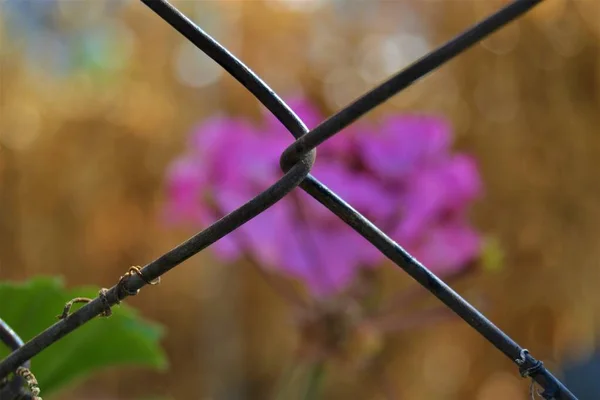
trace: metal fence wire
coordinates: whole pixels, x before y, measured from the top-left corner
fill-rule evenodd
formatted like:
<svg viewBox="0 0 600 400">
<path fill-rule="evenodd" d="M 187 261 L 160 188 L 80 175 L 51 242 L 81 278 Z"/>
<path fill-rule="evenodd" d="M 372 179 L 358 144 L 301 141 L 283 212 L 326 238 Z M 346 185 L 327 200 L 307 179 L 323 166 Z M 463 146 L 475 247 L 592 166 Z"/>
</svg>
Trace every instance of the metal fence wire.
<svg viewBox="0 0 600 400">
<path fill-rule="evenodd" d="M 30 359 L 49 346 L 96 316 L 110 314 L 110 308 L 129 296 L 136 295 L 143 286 L 152 284 L 167 272 L 266 210 L 299 186 L 349 225 L 471 326 L 507 357 L 516 364 L 521 375 L 531 379 L 531 397 L 537 395 L 544 399 L 575 400 L 575 396 L 535 358 L 402 248 L 377 227 L 310 174 L 316 155 L 317 146 L 396 94 L 498 29 L 524 14 L 543 0 L 516 0 L 393 76 L 329 118 L 310 131 L 300 119 L 261 79 L 226 49 L 165 0 L 140 0 L 148 7 L 216 62 L 243 85 L 289 130 L 296 140 L 281 155 L 280 164 L 284 174 L 277 182 L 239 208 L 214 223 L 209 227 L 140 269 L 132 269 L 111 288 L 101 290 L 98 297 L 69 316 L 67 307 L 62 319 L 23 345 L 15 334 L 3 334 L 0 338 L 16 350 L 0 362 L 0 380 L 5 378 L 22 366 L 27 367 Z M 535 393 L 535 382 L 542 388 Z"/>
</svg>

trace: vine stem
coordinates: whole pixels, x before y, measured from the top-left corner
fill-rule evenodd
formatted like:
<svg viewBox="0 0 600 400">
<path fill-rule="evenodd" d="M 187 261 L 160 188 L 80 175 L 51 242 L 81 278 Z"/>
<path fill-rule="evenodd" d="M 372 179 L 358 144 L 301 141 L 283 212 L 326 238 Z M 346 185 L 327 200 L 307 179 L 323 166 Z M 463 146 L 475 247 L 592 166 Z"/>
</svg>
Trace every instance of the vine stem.
<svg viewBox="0 0 600 400">
<path fill-rule="evenodd" d="M 323 385 L 326 369 L 325 361 L 318 361 L 309 366 L 309 375 L 305 393 L 302 400 L 318 400 L 322 391 Z"/>
</svg>

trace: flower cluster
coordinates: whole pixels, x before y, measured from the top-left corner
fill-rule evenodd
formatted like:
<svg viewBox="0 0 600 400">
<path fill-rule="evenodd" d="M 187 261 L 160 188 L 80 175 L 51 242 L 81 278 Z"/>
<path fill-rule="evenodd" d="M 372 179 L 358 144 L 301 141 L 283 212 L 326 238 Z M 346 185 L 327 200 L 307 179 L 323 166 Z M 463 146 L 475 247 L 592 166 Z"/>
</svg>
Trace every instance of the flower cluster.
<svg viewBox="0 0 600 400">
<path fill-rule="evenodd" d="M 461 270 L 480 253 L 481 238 L 468 222 L 466 211 L 482 190 L 477 166 L 469 156 L 451 153 L 451 129 L 446 121 L 438 117 L 418 115 L 396 115 L 375 123 L 360 121 L 319 146 L 317 159 L 312 174 L 392 237 L 432 271 L 443 276 Z M 281 176 L 279 156 L 293 139 L 280 122 L 268 113 L 259 124 L 240 118 L 216 116 L 200 124 L 191 135 L 188 152 L 170 166 L 167 183 L 168 197 L 167 214 L 171 223 L 190 222 L 198 226 L 207 226 L 225 214 L 232 211 L 276 181 Z M 384 256 L 358 234 L 323 206 L 298 188 L 283 200 L 214 245 L 217 255 L 228 262 L 245 255 L 251 256 L 263 267 L 302 281 L 315 297 L 328 297 L 347 289 L 353 282 L 361 269 L 373 268 L 381 264 Z M 310 129 L 324 119 L 315 107 L 305 100 L 297 99 L 289 103 Z"/>
</svg>

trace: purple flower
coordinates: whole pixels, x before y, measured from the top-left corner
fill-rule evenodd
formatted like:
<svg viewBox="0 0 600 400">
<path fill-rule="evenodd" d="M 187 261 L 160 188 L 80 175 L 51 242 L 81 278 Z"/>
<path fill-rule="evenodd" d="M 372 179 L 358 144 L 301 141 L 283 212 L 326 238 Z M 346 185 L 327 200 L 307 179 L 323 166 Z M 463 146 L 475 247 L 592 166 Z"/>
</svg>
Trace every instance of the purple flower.
<svg viewBox="0 0 600 400">
<path fill-rule="evenodd" d="M 444 274 L 458 271 L 480 253 L 480 236 L 468 223 L 466 211 L 482 190 L 476 164 L 470 157 L 450 153 L 450 126 L 445 120 L 430 116 L 392 116 L 378 123 L 359 122 L 322 144 L 312 173 L 327 186 L 389 234 L 434 272 Z M 168 191 L 167 216 L 172 223 L 188 222 L 198 226 L 207 226 L 225 214 L 232 211 L 276 181 L 282 174 L 279 168 L 279 155 L 294 140 L 278 120 L 267 113 L 261 123 L 253 124 L 245 119 L 217 116 L 198 125 L 191 135 L 188 153 L 173 162 L 168 173 L 167 186 Z M 361 268 L 373 268 L 380 264 L 384 256 L 332 213 L 301 190 L 297 189 L 280 202 L 215 244 L 214 248 L 218 256 L 230 262 L 246 255 L 254 257 L 263 267 L 302 281 L 316 297 L 332 296 L 350 286 Z M 324 117 L 306 100 L 297 99 L 289 103 L 310 128 L 316 126 Z"/>
</svg>

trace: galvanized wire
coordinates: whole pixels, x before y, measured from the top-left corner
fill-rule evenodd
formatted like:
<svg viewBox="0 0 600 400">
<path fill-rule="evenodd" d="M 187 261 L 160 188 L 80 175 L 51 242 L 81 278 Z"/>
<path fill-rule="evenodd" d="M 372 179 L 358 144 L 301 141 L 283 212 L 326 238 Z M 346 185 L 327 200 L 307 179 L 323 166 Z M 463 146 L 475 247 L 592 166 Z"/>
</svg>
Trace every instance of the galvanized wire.
<svg viewBox="0 0 600 400">
<path fill-rule="evenodd" d="M 531 378 L 543 389 L 542 396 L 546 399 L 577 399 L 570 391 L 538 361 L 441 280 L 373 224 L 309 173 L 315 159 L 317 146 L 422 77 L 436 69 L 488 35 L 525 13 L 543 0 L 517 0 L 510 4 L 429 54 L 367 93 L 309 132 L 305 125 L 283 101 L 253 72 L 189 19 L 165 0 L 140 0 L 228 72 L 243 85 L 286 127 L 296 140 L 283 152 L 280 162 L 285 175 L 267 190 L 185 242 L 144 267 L 140 275 L 132 274 L 104 293 L 104 298 L 94 300 L 63 320 L 58 322 L 15 351 L 0 362 L 0 379 L 50 345 L 89 320 L 105 311 L 106 304 L 112 306 L 129 295 L 133 295 L 149 281 L 155 279 L 231 232 L 270 207 L 298 186 L 315 198 L 366 239 L 458 315 L 518 366 L 522 376 Z"/>
</svg>

